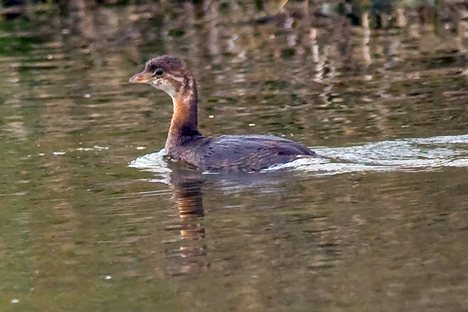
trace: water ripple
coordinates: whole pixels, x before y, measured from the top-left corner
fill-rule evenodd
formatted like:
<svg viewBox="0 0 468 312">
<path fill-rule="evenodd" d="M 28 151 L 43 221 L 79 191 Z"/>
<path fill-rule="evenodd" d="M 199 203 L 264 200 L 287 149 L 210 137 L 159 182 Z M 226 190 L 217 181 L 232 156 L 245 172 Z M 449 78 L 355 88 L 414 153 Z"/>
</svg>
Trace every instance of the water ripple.
<svg viewBox="0 0 468 312">
<path fill-rule="evenodd" d="M 439 169 L 445 167 L 468 167 L 468 135 L 459 135 L 457 136 L 441 136 L 425 138 L 403 139 L 371 143 L 349 147 L 327 148 L 320 148 L 314 150 L 324 158 L 320 159 L 302 159 L 294 162 L 274 167 L 268 170 L 288 169 L 304 171 L 319 174 L 337 174 L 353 172 L 380 171 L 419 171 Z"/>
<path fill-rule="evenodd" d="M 468 167 L 468 135 L 459 135 L 455 136 L 440 136 L 425 138 L 414 138 L 385 141 L 347 147 L 323 148 L 312 148 L 323 157 L 319 158 L 302 159 L 289 163 L 271 167 L 265 171 L 291 170 L 312 173 L 318 175 L 330 175 L 355 172 L 366 172 L 370 171 L 379 172 L 435 170 L 445 167 Z M 158 152 L 145 155 L 136 159 L 129 164 L 130 167 L 152 172 L 161 177 L 150 181 L 157 182 L 167 183 L 170 170 L 163 159 L 164 149 Z"/>
</svg>

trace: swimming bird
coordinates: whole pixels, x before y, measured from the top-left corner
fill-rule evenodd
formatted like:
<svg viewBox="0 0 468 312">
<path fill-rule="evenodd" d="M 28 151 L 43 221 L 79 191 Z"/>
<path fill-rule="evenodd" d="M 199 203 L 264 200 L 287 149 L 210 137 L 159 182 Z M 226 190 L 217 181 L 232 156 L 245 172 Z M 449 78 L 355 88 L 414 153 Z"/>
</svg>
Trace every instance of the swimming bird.
<svg viewBox="0 0 468 312">
<path fill-rule="evenodd" d="M 198 129 L 198 105 L 197 88 L 195 80 L 185 63 L 179 58 L 167 55 L 153 58 L 147 62 L 143 71 L 134 75 L 129 79 L 129 83 L 141 83 L 148 84 L 167 93 L 172 98 L 173 106 L 173 113 L 165 146 L 166 157 L 174 161 L 182 161 L 203 171 L 226 172 L 257 172 L 272 166 L 293 161 L 299 158 L 310 157 L 316 157 L 315 153 L 302 144 L 283 138 L 267 135 L 239 135 L 203 136 Z"/>
</svg>

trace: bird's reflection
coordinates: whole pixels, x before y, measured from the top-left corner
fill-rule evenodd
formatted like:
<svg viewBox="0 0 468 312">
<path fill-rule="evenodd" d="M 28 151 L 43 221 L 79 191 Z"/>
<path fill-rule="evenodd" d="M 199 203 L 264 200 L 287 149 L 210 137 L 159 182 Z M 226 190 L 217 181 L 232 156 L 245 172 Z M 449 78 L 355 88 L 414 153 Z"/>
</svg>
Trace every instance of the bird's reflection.
<svg viewBox="0 0 468 312">
<path fill-rule="evenodd" d="M 179 244 L 178 248 L 168 250 L 168 259 L 166 268 L 169 274 L 174 275 L 178 275 L 195 274 L 204 270 L 209 266 L 206 257 L 205 231 L 204 220 L 204 213 L 202 187 L 204 181 L 201 175 L 185 169 L 175 168 L 170 175 L 170 183 L 173 193 L 173 200 L 178 211 L 179 219 Z"/>
<path fill-rule="evenodd" d="M 272 190 L 279 187 L 286 181 L 289 175 L 285 172 L 265 173 L 253 176 L 247 173 L 213 174 L 205 175 L 198 171 L 175 164 L 168 163 L 171 170 L 169 178 L 169 183 L 173 194 L 172 198 L 178 212 L 179 219 L 177 229 L 179 231 L 177 240 L 170 243 L 170 249 L 166 251 L 167 259 L 166 269 L 169 274 L 174 275 L 179 275 L 196 274 L 206 270 L 210 264 L 207 256 L 208 250 L 206 242 L 205 221 L 205 214 L 203 200 L 203 188 L 209 185 L 213 186 L 224 193 L 237 192 L 241 189 L 258 188 L 256 187 L 268 188 Z M 172 247 L 177 244 L 177 247 Z"/>
</svg>

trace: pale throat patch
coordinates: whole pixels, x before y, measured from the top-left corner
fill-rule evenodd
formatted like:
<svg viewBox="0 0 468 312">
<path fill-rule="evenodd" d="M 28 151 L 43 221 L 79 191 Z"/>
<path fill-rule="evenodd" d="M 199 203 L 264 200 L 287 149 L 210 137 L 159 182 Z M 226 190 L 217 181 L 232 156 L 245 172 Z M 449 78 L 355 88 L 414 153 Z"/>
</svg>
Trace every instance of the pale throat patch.
<svg viewBox="0 0 468 312">
<path fill-rule="evenodd" d="M 174 76 L 170 74 L 166 73 L 166 77 L 169 78 L 169 79 L 159 79 L 151 81 L 152 86 L 165 92 L 171 97 L 174 105 L 176 104 L 176 99 L 177 99 L 180 92 L 178 92 L 174 86 L 170 81 L 170 80 L 171 79 L 180 83 L 180 88 L 182 89 L 184 85 L 185 81 L 185 79 L 181 77 Z M 189 79 L 188 94 L 184 95 L 191 98 L 193 95 L 193 79 Z"/>
<path fill-rule="evenodd" d="M 161 90 L 165 92 L 173 98 L 177 95 L 177 93 L 174 87 L 171 83 L 166 80 L 164 80 L 158 79 L 160 80 L 155 80 L 151 81 L 151 84 L 156 88 Z"/>
</svg>

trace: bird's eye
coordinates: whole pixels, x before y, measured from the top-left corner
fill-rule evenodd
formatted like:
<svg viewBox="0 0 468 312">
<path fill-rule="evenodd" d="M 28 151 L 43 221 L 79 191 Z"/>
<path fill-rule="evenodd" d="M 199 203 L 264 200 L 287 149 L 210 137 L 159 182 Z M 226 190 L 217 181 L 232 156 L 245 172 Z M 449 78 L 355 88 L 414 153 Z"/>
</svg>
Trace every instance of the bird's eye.
<svg viewBox="0 0 468 312">
<path fill-rule="evenodd" d="M 156 76 L 156 77 L 161 76 L 164 74 L 164 70 L 162 68 L 158 68 L 154 71 L 153 76 L 153 77 Z"/>
</svg>

